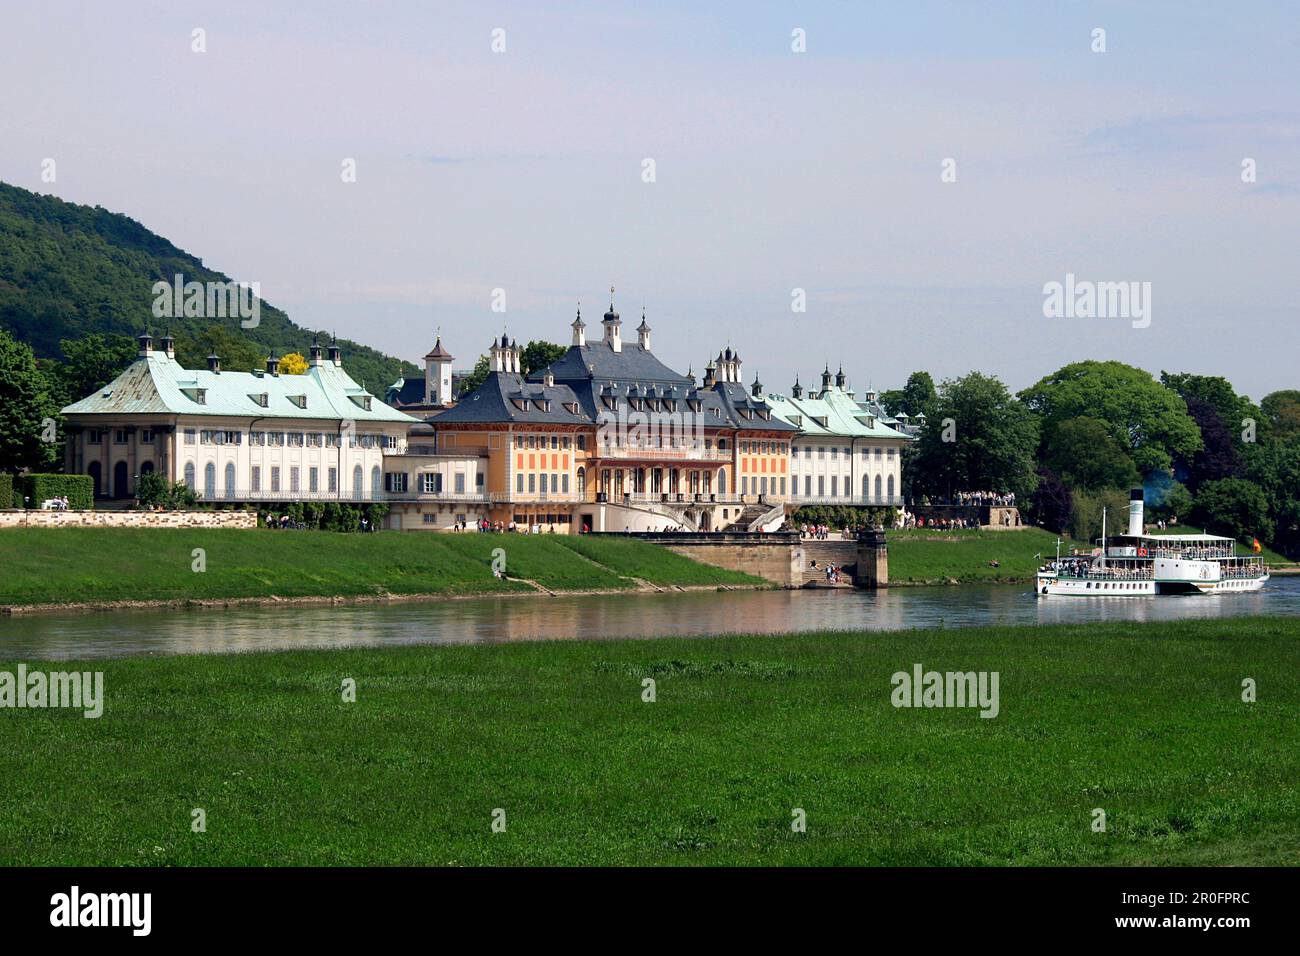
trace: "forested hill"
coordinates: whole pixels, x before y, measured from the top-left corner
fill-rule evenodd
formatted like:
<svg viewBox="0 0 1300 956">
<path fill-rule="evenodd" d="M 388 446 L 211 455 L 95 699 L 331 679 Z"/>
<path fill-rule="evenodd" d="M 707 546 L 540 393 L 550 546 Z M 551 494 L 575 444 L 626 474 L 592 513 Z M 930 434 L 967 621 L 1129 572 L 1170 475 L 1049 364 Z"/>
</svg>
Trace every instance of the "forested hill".
<svg viewBox="0 0 1300 956">
<path fill-rule="evenodd" d="M 244 369 L 259 363 L 269 351 L 306 353 L 315 332 L 291 322 L 286 313 L 262 301 L 258 328 L 243 329 L 237 319 L 176 318 L 154 319 L 152 284 L 182 274 L 185 280 L 228 282 L 230 278 L 204 266 L 203 262 L 127 216 L 38 194 L 0 182 L 0 326 L 31 346 L 39 358 L 61 358 L 61 340 L 79 338 L 92 333 L 116 333 L 134 337 L 149 327 L 156 337 L 169 330 L 177 340 L 178 359 L 191 368 L 215 349 L 227 368 Z M 401 375 L 419 374 L 415 366 L 353 342 L 341 340 L 346 370 L 382 398 L 384 388 Z M 320 330 L 322 343 L 327 340 L 327 330 Z"/>
</svg>

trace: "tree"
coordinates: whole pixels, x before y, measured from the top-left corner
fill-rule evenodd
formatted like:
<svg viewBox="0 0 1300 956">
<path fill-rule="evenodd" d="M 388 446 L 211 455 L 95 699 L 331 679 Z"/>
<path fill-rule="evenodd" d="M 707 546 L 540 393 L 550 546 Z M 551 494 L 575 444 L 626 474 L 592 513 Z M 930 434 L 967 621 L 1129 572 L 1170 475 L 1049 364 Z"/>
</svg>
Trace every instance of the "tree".
<svg viewBox="0 0 1300 956">
<path fill-rule="evenodd" d="M 24 469 L 47 469 L 57 462 L 61 447 L 52 431 L 59 410 L 50 394 L 48 381 L 37 365 L 33 350 L 0 329 L 0 470 L 14 472 Z"/>
<path fill-rule="evenodd" d="M 1194 399 L 1207 403 L 1213 407 L 1224 425 L 1232 432 L 1239 432 L 1243 427 L 1243 418 L 1259 419 L 1259 410 L 1247 397 L 1238 395 L 1229 381 L 1221 376 L 1205 376 L 1188 373 L 1170 373 L 1162 371 L 1159 378 L 1163 384 L 1174 391 L 1190 405 Z"/>
<path fill-rule="evenodd" d="M 1127 448 L 1117 441 L 1105 423 L 1086 415 L 1064 420 L 1043 437 L 1042 464 L 1072 488 L 1091 490 L 1106 488 L 1130 488 L 1140 481 Z"/>
<path fill-rule="evenodd" d="M 130 337 L 116 333 L 91 333 L 79 339 L 64 339 L 59 344 L 66 361 L 52 366 L 51 388 L 61 407 L 88 397 L 112 381 L 136 359 L 138 346 Z"/>
<path fill-rule="evenodd" d="M 290 352 L 281 357 L 279 365 L 280 374 L 297 375 L 305 374 L 308 370 L 309 366 L 307 360 L 301 353 L 295 352 Z"/>
<path fill-rule="evenodd" d="M 1273 545 L 1290 556 L 1300 555 L 1300 433 L 1286 441 L 1276 440 L 1266 444 L 1248 446 L 1246 452 L 1245 477 L 1261 489 L 1270 507 L 1270 515 L 1275 525 Z"/>
<path fill-rule="evenodd" d="M 1263 541 L 1272 541 L 1275 525 L 1269 514 L 1269 503 L 1263 491 L 1252 482 L 1237 477 L 1222 480 L 1206 482 L 1195 497 L 1193 516 L 1208 532 L 1229 535 L 1241 541 L 1257 536 Z"/>
<path fill-rule="evenodd" d="M 471 373 L 459 379 L 459 396 L 467 395 L 479 387 L 487 378 L 490 372 L 488 356 L 480 355 Z"/>
<path fill-rule="evenodd" d="M 207 367 L 207 357 L 213 353 L 219 357 L 223 368 L 233 371 L 248 371 L 263 368 L 267 355 L 267 349 L 239 335 L 226 325 L 211 324 L 192 339 L 181 333 L 176 334 L 176 359 L 184 368 L 201 369 Z"/>
<path fill-rule="evenodd" d="M 1030 511 L 1035 521 L 1046 529 L 1058 534 L 1063 532 L 1068 528 L 1073 505 L 1073 496 L 1070 488 L 1053 472 L 1047 469 L 1039 469 L 1039 483 L 1030 500 Z"/>
<path fill-rule="evenodd" d="M 939 388 L 933 415 L 928 415 L 920 440 L 913 489 L 918 494 L 947 495 L 960 490 L 1012 491 L 1026 499 L 1038 483 L 1033 455 L 1039 440 L 1038 424 L 1033 414 L 1012 396 L 999 379 L 973 371 L 962 378 L 945 380 Z"/>
<path fill-rule="evenodd" d="M 897 415 L 902 412 L 914 418 L 919 414 L 924 414 L 928 419 L 934 411 L 937 395 L 932 376 L 926 371 L 914 371 L 908 378 L 903 388 L 884 392 L 880 396 L 881 403 L 891 415 Z"/>
<path fill-rule="evenodd" d="M 1074 492 L 1069 527 L 1070 536 L 1077 540 L 1090 542 L 1102 537 L 1104 523 L 1107 536 L 1125 532 L 1127 526 L 1128 494 L 1115 489 L 1104 489 L 1096 492 Z"/>
<path fill-rule="evenodd" d="M 1266 426 L 1267 436 L 1270 440 L 1286 441 L 1300 436 L 1300 390 L 1281 390 L 1265 396 L 1260 405 L 1262 418 Z"/>
<path fill-rule="evenodd" d="M 524 376 L 540 370 L 554 363 L 564 356 L 569 350 L 565 347 L 541 340 L 533 340 L 526 345 L 521 354 L 521 365 Z"/>
<path fill-rule="evenodd" d="M 1090 361 L 1067 365 L 1019 394 L 1020 399 L 1043 419 L 1043 435 L 1049 435 L 1063 421 L 1084 415 L 1105 423 L 1115 440 L 1128 449 L 1140 474 L 1145 476 L 1156 470 L 1169 470 L 1176 455 L 1188 460 L 1200 447 L 1200 434 L 1181 397 L 1158 383 L 1146 371 L 1115 361 Z"/>
<path fill-rule="evenodd" d="M 1237 434 L 1226 426 L 1216 406 L 1209 401 L 1195 396 L 1185 398 L 1189 413 L 1198 426 L 1202 441 L 1202 448 L 1189 460 L 1176 460 L 1176 470 L 1188 476 L 1186 482 L 1193 492 L 1204 482 L 1239 476 L 1242 472 L 1242 461 Z"/>
</svg>

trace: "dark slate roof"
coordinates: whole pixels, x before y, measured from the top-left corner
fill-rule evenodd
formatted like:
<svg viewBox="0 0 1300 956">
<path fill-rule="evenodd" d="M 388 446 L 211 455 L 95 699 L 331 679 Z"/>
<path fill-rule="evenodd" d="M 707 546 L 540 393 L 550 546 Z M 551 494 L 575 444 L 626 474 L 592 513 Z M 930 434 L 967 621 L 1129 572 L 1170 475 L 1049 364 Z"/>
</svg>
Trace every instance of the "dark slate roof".
<svg viewBox="0 0 1300 956">
<path fill-rule="evenodd" d="M 439 335 L 436 340 L 434 348 L 424 357 L 427 359 L 438 359 L 453 360 L 453 357 L 443 346 Z"/>
<path fill-rule="evenodd" d="M 388 404 L 397 407 L 423 403 L 425 396 L 425 382 L 423 378 L 401 378 L 387 389 L 384 401 Z"/>
<path fill-rule="evenodd" d="M 585 424 L 593 424 L 594 420 L 571 389 L 563 385 L 546 386 L 538 382 L 525 382 L 521 376 L 513 373 L 491 372 L 480 386 L 468 395 L 462 397 L 454 407 L 436 415 L 436 424 L 453 423 L 483 424 L 490 423 Z M 570 412 L 564 405 L 576 403 L 580 406 L 577 414 Z M 550 401 L 550 408 L 547 412 L 537 404 L 538 400 Z M 520 406 L 527 399 L 527 408 Z"/>
<path fill-rule="evenodd" d="M 614 352 L 610 345 L 602 340 L 580 346 L 570 346 L 566 354 L 549 367 L 557 381 L 568 381 L 592 379 L 645 383 L 647 382 L 689 384 L 688 378 L 666 366 L 648 350 L 637 344 L 623 343 L 621 352 Z M 540 380 L 543 373 L 534 371 L 528 378 Z"/>
</svg>

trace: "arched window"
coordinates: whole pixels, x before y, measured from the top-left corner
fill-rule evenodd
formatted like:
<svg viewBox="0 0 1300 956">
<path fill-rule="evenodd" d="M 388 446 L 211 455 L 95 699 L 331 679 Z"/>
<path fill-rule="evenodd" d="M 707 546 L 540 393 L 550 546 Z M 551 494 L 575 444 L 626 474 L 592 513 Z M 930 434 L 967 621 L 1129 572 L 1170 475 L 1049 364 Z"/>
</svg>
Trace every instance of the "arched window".
<svg viewBox="0 0 1300 956">
<path fill-rule="evenodd" d="M 191 489 L 196 489 L 196 470 L 194 462 L 187 462 L 184 469 L 184 484 Z"/>
<path fill-rule="evenodd" d="M 579 493 L 585 493 L 585 467 L 578 467 L 576 474 L 577 489 Z"/>
<path fill-rule="evenodd" d="M 150 461 L 146 461 L 141 464 L 140 471 L 140 475 L 151 474 L 154 472 L 154 464 Z"/>
<path fill-rule="evenodd" d="M 892 474 L 888 476 L 887 483 L 887 491 L 888 497 L 892 500 L 895 493 L 895 478 Z"/>
<path fill-rule="evenodd" d="M 377 466 L 373 466 L 371 473 L 371 492 L 373 497 L 378 497 L 382 489 L 382 480 L 381 469 Z"/>
<path fill-rule="evenodd" d="M 203 496 L 208 499 L 215 497 L 216 491 L 216 473 L 214 463 L 210 462 L 205 465 Z"/>
<path fill-rule="evenodd" d="M 363 471 L 361 465 L 356 465 L 353 472 L 352 487 L 353 498 L 360 498 L 364 492 L 363 481 Z"/>
<path fill-rule="evenodd" d="M 718 494 L 723 495 L 727 494 L 727 473 L 725 469 L 720 469 L 718 472 Z"/>
<path fill-rule="evenodd" d="M 228 462 L 225 468 L 225 494 L 227 498 L 234 498 L 236 494 L 235 480 L 236 470 L 233 462 Z"/>
<path fill-rule="evenodd" d="M 861 493 L 864 500 L 868 500 L 870 496 L 870 479 L 868 475 L 864 474 L 862 477 L 862 482 Z"/>
<path fill-rule="evenodd" d="M 876 474 L 874 482 L 874 490 L 875 498 L 878 502 L 882 495 L 882 477 Z"/>
<path fill-rule="evenodd" d="M 102 483 L 102 467 L 100 462 L 91 462 L 88 468 L 88 475 L 92 478 L 93 488 L 93 494 L 96 498 L 103 494 Z"/>
</svg>

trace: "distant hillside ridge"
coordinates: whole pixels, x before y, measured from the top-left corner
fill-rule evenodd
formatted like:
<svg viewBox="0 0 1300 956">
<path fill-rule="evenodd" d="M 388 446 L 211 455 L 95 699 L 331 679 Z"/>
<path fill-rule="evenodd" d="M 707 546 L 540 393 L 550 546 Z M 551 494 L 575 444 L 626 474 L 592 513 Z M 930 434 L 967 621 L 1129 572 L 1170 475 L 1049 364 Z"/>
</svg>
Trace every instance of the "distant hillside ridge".
<svg viewBox="0 0 1300 956">
<path fill-rule="evenodd" d="M 104 209 L 71 203 L 0 182 L 0 326 L 31 346 L 39 358 L 61 358 L 60 341 L 97 333 L 116 333 L 134 337 L 148 328 L 156 337 L 169 330 L 191 354 L 218 335 L 221 342 L 237 341 L 243 353 L 305 353 L 317 333 L 325 343 L 328 330 L 309 330 L 291 321 L 285 312 L 261 300 L 258 327 L 242 328 L 238 318 L 218 319 L 190 317 L 154 318 L 152 285 L 160 280 L 172 284 L 178 273 L 187 281 L 230 283 L 230 277 L 205 266 L 202 261 L 127 216 Z M 340 339 L 346 370 L 379 398 L 395 379 L 420 375 L 416 366 L 354 342 Z"/>
</svg>

